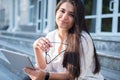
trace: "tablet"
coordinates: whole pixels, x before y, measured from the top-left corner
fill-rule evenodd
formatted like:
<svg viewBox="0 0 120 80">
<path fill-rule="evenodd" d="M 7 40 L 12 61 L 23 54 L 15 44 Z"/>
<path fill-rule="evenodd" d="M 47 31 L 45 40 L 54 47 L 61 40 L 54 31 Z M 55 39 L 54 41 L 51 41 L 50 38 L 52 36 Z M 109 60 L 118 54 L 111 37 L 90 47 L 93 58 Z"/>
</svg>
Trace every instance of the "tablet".
<svg viewBox="0 0 120 80">
<path fill-rule="evenodd" d="M 17 69 L 18 70 L 23 70 L 23 68 L 27 67 L 34 68 L 30 59 L 27 55 L 16 52 L 8 50 L 2 49 L 0 49 L 1 53 L 3 53 L 3 54 L 7 60 L 10 65 L 12 65 L 12 67 Z"/>
</svg>

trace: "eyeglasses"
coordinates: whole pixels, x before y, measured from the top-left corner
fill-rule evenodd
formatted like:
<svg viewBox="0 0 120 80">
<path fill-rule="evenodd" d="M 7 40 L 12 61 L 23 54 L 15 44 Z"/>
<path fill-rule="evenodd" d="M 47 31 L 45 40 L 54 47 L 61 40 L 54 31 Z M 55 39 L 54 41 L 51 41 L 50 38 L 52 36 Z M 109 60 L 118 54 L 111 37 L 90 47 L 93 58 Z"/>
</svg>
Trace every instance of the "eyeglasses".
<svg viewBox="0 0 120 80">
<path fill-rule="evenodd" d="M 49 64 L 54 60 L 61 54 L 66 51 L 64 50 L 62 50 L 62 51 L 57 54 L 59 55 L 56 55 L 52 60 L 50 56 L 46 51 L 45 53 L 46 55 L 45 56 L 46 64 Z M 68 44 L 57 42 L 50 42 L 53 43 L 62 44 L 66 45 Z M 48 61 L 48 57 L 50 60 L 51 61 Z"/>
</svg>

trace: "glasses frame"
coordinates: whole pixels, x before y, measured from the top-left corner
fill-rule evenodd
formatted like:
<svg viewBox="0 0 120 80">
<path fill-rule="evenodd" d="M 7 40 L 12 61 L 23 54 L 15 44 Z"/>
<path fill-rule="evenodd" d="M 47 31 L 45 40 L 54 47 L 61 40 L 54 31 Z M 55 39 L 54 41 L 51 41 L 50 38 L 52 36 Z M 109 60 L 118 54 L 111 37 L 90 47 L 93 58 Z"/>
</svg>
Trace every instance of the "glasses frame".
<svg viewBox="0 0 120 80">
<path fill-rule="evenodd" d="M 52 59 L 48 62 L 47 60 L 47 56 L 51 57 L 50 56 L 47 52 L 45 52 L 45 56 L 46 64 L 49 64 L 54 60 L 61 54 L 64 52 L 65 52 L 65 50 L 61 50 L 63 51 L 59 52 L 59 54 L 57 55 Z M 66 45 L 68 44 L 57 42 L 50 42 L 53 43 L 62 44 Z"/>
</svg>

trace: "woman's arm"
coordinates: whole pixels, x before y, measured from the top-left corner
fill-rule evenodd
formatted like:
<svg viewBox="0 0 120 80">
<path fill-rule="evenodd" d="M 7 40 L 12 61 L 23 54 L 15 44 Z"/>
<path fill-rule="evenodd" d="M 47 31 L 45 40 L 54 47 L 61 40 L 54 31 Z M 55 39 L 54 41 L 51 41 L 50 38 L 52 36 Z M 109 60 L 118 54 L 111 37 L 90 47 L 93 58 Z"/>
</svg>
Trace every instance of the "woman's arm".
<svg viewBox="0 0 120 80">
<path fill-rule="evenodd" d="M 44 80 L 46 75 L 46 72 L 43 70 L 37 69 L 25 68 L 24 71 L 25 71 L 28 76 L 29 74 L 29 77 L 33 80 Z M 49 72 L 49 80 L 66 80 L 70 79 L 69 72 L 58 72 L 60 73 L 56 72 Z"/>
<path fill-rule="evenodd" d="M 40 69 L 40 68 L 43 69 L 47 66 L 46 65 L 44 57 L 42 53 L 43 53 L 42 49 L 39 47 L 43 44 L 40 43 L 40 39 L 38 39 L 34 42 L 33 47 L 35 56 L 36 66 L 36 67 Z"/>
<path fill-rule="evenodd" d="M 42 50 L 38 48 L 34 48 L 35 58 L 36 63 L 36 67 L 40 69 L 45 69 L 46 68 L 46 64 L 45 59 L 42 53 L 44 52 Z"/>
<path fill-rule="evenodd" d="M 42 37 L 38 39 L 34 42 L 33 46 L 35 55 L 36 67 L 40 69 L 45 69 L 46 68 L 46 64 L 45 59 L 43 52 L 44 52 L 48 51 L 51 46 L 50 41 L 46 38 Z"/>
<path fill-rule="evenodd" d="M 58 73 L 54 72 L 50 72 L 50 75 L 49 80 L 68 80 L 70 78 L 69 73 L 70 72 L 60 72 Z"/>
</svg>

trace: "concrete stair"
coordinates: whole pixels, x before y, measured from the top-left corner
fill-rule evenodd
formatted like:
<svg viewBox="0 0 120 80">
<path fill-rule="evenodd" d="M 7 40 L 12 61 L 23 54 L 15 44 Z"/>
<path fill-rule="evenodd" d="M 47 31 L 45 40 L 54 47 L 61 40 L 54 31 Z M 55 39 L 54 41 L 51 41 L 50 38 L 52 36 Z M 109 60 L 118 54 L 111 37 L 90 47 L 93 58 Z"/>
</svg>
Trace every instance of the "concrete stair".
<svg viewBox="0 0 120 80">
<path fill-rule="evenodd" d="M 103 66 L 112 70 L 115 70 L 120 71 L 120 55 L 117 54 L 119 53 L 115 54 L 112 52 L 104 52 L 100 51 L 102 52 L 98 52 L 100 61 L 102 66 Z"/>
<path fill-rule="evenodd" d="M 15 72 L 15 70 L 11 67 L 13 66 L 9 65 L 6 61 L 5 62 L 3 58 L 1 58 L 1 52 L 0 55 L 0 80 L 22 80 L 23 75 L 26 75 L 23 73 L 24 74 L 20 74 L 20 72 L 18 73 L 19 72 Z"/>
<path fill-rule="evenodd" d="M 104 76 L 105 80 L 120 80 L 120 71 L 117 71 L 113 70 L 103 67 L 102 66 L 101 71 L 102 75 Z"/>
<path fill-rule="evenodd" d="M 44 36 L 46 35 L 42 33 L 38 33 L 28 32 L 18 32 L 20 31 L 16 32 L 10 32 L 4 31 L 0 31 L 0 36 L 1 36 L 14 37 L 12 38 L 16 37 L 15 38 L 27 39 L 34 40 L 40 37 L 40 36 Z"/>
<path fill-rule="evenodd" d="M 100 62 L 102 66 L 102 68 L 101 72 L 105 78 L 107 80 L 120 80 L 120 76 L 119 78 L 120 72 L 120 56 L 119 52 L 120 52 L 119 48 L 120 44 L 120 40 L 116 41 L 117 40 L 109 40 L 111 39 L 107 40 L 103 39 L 100 37 L 101 38 L 95 37 L 93 35 L 94 42 L 97 49 L 97 52 L 99 56 Z M 30 33 L 22 32 L 24 33 L 17 32 L 13 33 L 15 32 L 0 32 L 0 48 L 2 48 L 15 51 L 19 52 L 23 54 L 26 54 L 30 56 L 30 60 L 31 59 L 33 64 L 35 63 L 34 59 L 34 55 L 32 45 L 35 39 L 36 39 L 41 36 L 45 36 L 45 34 L 35 33 Z M 22 73 L 17 71 L 14 71 L 14 69 L 11 69 L 10 64 L 9 66 L 3 63 L 5 62 L 0 59 L 0 64 L 3 64 L 6 68 L 8 70 L 14 74 L 18 73 L 16 74 L 18 75 Z M 111 48 L 114 46 L 114 49 Z M 23 74 L 21 77 L 24 76 Z M 110 46 L 110 50 L 109 48 Z"/>
<path fill-rule="evenodd" d="M 120 72 L 120 38 L 117 36 L 112 36 L 114 37 L 110 36 L 103 36 L 105 37 L 99 36 L 93 36 L 93 41 L 94 39 L 95 46 L 97 50 L 97 54 L 98 53 L 101 66 L 104 67 L 102 71 L 102 72 L 107 80 L 120 80 L 120 76 L 119 78 Z"/>
<path fill-rule="evenodd" d="M 38 34 L 26 33 L 14 33 L 10 32 L 12 33 L 6 32 L 0 32 L 0 48 L 6 49 L 18 52 L 22 54 L 27 54 L 30 58 L 33 64 L 35 64 L 33 49 L 32 45 L 35 39 L 36 39 L 41 36 L 45 36 L 43 35 L 39 35 L 38 37 Z M 21 80 L 25 75 L 23 71 L 18 71 L 13 68 L 12 65 L 8 64 L 5 60 L 1 54 L 0 57 L 0 67 L 1 67 L 0 70 L 0 74 L 3 74 L 1 75 L 0 76 L 2 79 L 3 80 Z M 6 68 L 6 71 L 3 72 L 1 69 L 2 69 L 4 67 L 5 70 Z M 7 70 L 9 72 L 10 73 L 6 74 Z M 5 76 L 8 76 L 8 78 L 5 78 Z M 12 78 L 11 78 L 11 74 L 13 75 Z M 11 79 L 9 79 L 10 77 Z"/>
<path fill-rule="evenodd" d="M 119 70 L 120 72 L 120 38 L 118 37 L 107 37 L 109 36 L 104 37 L 100 37 L 96 36 L 98 37 L 93 37 L 94 39 L 95 46 L 97 50 L 97 52 L 101 60 L 102 67 L 103 66 L 104 66 L 111 69 L 115 70 Z"/>
</svg>

